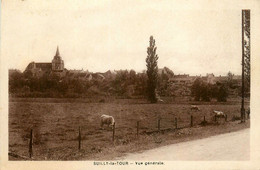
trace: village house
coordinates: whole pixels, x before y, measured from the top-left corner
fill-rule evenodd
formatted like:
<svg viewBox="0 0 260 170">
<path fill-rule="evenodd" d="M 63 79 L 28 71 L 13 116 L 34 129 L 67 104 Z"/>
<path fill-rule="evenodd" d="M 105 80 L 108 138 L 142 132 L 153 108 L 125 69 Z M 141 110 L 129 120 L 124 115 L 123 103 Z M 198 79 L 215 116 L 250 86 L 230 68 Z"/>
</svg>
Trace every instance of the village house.
<svg viewBox="0 0 260 170">
<path fill-rule="evenodd" d="M 178 96 L 190 96 L 191 94 L 191 88 L 194 82 L 197 78 L 201 78 L 204 82 L 210 84 L 223 83 L 228 81 L 228 76 L 214 76 L 213 72 L 209 74 L 206 74 L 206 76 L 189 76 L 189 74 L 183 74 L 175 75 L 171 78 L 168 81 L 168 83 L 173 92 L 173 95 Z M 241 86 L 241 76 L 238 75 L 234 75 L 233 78 L 235 86 Z M 234 93 L 235 95 L 236 91 L 235 90 L 230 92 L 233 94 Z"/>
</svg>

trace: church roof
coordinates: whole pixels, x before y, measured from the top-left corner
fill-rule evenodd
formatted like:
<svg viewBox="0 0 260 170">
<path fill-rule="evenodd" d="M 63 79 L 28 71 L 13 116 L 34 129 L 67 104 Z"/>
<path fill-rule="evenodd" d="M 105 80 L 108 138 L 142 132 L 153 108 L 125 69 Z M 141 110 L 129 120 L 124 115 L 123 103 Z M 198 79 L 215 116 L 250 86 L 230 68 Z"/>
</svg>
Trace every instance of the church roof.
<svg viewBox="0 0 260 170">
<path fill-rule="evenodd" d="M 46 72 L 47 70 L 47 72 L 52 70 L 52 63 L 39 63 L 31 62 L 31 64 L 30 62 L 26 68 L 26 70 L 34 70 L 35 69 L 40 70 Z"/>
<path fill-rule="evenodd" d="M 36 68 L 47 69 L 51 69 L 52 67 L 52 63 L 34 63 L 36 64 Z"/>
</svg>

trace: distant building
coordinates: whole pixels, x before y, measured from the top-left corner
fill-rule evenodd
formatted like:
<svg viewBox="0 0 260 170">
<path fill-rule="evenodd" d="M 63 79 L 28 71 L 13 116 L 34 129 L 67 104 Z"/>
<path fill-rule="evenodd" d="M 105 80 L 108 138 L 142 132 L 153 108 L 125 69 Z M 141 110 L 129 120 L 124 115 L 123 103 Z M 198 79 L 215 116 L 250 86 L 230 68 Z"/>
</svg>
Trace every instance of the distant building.
<svg viewBox="0 0 260 170">
<path fill-rule="evenodd" d="M 196 80 L 197 76 L 189 76 L 189 74 L 178 74 L 180 75 L 175 75 L 171 78 L 168 81 L 170 87 L 171 87 L 174 96 L 189 96 L 191 93 L 191 87 L 194 81 Z"/>
<path fill-rule="evenodd" d="M 160 68 L 158 69 L 158 73 L 159 75 L 166 74 L 171 75 L 169 76 L 174 76 L 174 72 L 168 68 L 166 67 L 162 68 Z"/>
<path fill-rule="evenodd" d="M 171 78 L 169 79 L 169 83 L 175 85 L 180 85 L 180 86 L 184 85 L 191 86 L 192 84 L 196 79 L 197 78 L 199 77 L 197 76 L 189 76 L 189 74 L 178 74 L 180 75 L 175 75 Z"/>
<path fill-rule="evenodd" d="M 68 79 L 73 79 L 77 80 L 75 79 L 84 80 L 89 80 L 93 79 L 91 77 L 91 73 L 88 72 L 88 70 L 84 71 L 83 69 L 79 70 L 73 69 L 75 70 L 68 70 L 66 76 Z"/>
<path fill-rule="evenodd" d="M 221 76 L 215 77 L 215 82 L 222 83 L 228 81 L 228 77 L 227 76 L 223 76 L 219 75 Z"/>
<path fill-rule="evenodd" d="M 226 76 L 214 76 L 213 72 L 209 74 L 206 74 L 206 76 L 189 76 L 189 74 L 183 74 L 175 75 L 167 81 L 172 90 L 172 94 L 176 96 L 187 96 L 191 95 L 191 88 L 194 82 L 197 78 L 199 78 L 204 81 L 204 82 L 209 84 L 224 83 L 228 81 L 228 77 Z M 235 75 L 234 74 L 233 79 L 234 86 L 240 87 L 241 85 L 241 81 L 242 79 L 240 75 Z"/>
<path fill-rule="evenodd" d="M 209 84 L 215 84 L 216 83 L 214 74 L 212 72 L 211 74 L 207 74 L 205 78 L 205 82 Z M 203 76 L 202 79 L 204 78 Z"/>
<path fill-rule="evenodd" d="M 57 47 L 56 53 L 51 63 L 39 63 L 33 62 L 29 63 L 25 70 L 25 72 L 31 72 L 33 76 L 35 76 L 39 77 L 45 74 L 50 74 L 52 73 L 60 75 L 65 75 L 64 73 L 65 71 L 64 66 L 64 62 L 61 57 L 59 52 L 59 48 Z"/>
</svg>

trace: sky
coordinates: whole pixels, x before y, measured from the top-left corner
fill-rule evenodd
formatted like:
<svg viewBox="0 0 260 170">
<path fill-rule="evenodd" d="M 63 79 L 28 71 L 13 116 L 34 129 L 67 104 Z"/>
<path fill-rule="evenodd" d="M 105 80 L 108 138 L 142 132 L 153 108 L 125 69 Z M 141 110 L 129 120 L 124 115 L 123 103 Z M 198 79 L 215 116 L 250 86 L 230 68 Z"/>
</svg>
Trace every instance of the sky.
<svg viewBox="0 0 260 170">
<path fill-rule="evenodd" d="M 1 48 L 2 56 L 8 60 L 8 68 L 24 71 L 26 67 L 31 61 L 40 62 L 51 62 L 58 46 L 62 58 L 67 69 L 81 69 L 88 70 L 92 72 L 104 72 L 108 70 L 133 69 L 139 72 L 146 69 L 146 65 L 145 61 L 147 54 L 147 48 L 149 44 L 149 38 L 152 34 L 156 41 L 157 53 L 159 57 L 158 64 L 159 68 L 168 67 L 176 74 L 204 75 L 207 73 L 213 73 L 216 75 L 225 75 L 230 71 L 235 74 L 241 74 L 241 6 L 234 7 L 234 3 L 227 1 L 223 4 L 212 1 L 197 1 L 197 3 L 192 3 L 192 1 L 159 1 L 155 0 L 151 1 L 127 1 L 112 1 L 99 0 L 101 1 L 59 0 L 53 1 L 11 0 L 13 1 L 2 1 L 2 25 L 1 30 L 2 46 Z"/>
</svg>

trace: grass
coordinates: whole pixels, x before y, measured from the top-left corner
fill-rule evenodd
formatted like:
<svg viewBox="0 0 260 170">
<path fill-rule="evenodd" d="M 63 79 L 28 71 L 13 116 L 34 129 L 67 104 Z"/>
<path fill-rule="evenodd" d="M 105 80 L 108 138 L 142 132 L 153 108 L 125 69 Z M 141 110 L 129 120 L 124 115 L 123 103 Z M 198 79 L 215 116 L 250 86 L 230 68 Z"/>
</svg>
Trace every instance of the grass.
<svg viewBox="0 0 260 170">
<path fill-rule="evenodd" d="M 209 103 L 203 103 L 199 106 L 201 111 L 191 111 L 189 102 L 173 103 L 169 102 L 158 104 L 149 104 L 142 100 L 105 99 L 105 103 L 100 103 L 98 99 L 94 102 L 87 99 L 77 99 L 73 100 L 57 99 L 26 99 L 11 99 L 9 103 L 9 151 L 22 156 L 28 156 L 28 149 L 30 129 L 33 129 L 33 139 L 34 143 L 33 148 L 34 153 L 33 157 L 37 160 L 94 160 L 111 159 L 122 155 L 128 152 L 134 152 L 173 143 L 185 141 L 237 130 L 249 127 L 249 123 L 239 125 L 237 121 L 231 122 L 232 118 L 240 116 L 240 106 L 239 102 L 233 101 L 223 105 L 215 102 Z M 101 130 L 99 126 L 99 119 L 102 114 L 112 115 L 116 121 L 115 141 L 112 143 L 112 131 L 109 129 Z M 218 124 L 213 123 L 214 117 L 213 110 L 220 110 L 225 112 L 228 116 L 228 124 L 219 119 Z M 77 139 L 79 126 L 81 125 L 82 147 L 81 151 L 77 151 L 78 143 Z M 161 130 L 168 129 L 170 130 L 157 134 L 157 123 L 159 116 L 161 119 Z M 136 139 L 136 122 L 140 120 L 139 140 Z M 174 120 L 176 116 L 178 123 L 178 127 L 188 127 L 183 129 L 174 130 L 175 124 Z M 204 127 L 197 125 L 202 122 L 205 115 L 207 123 Z M 193 115 L 193 123 L 195 127 L 189 129 L 191 115 Z M 10 157 L 11 161 L 14 158 Z"/>
</svg>

